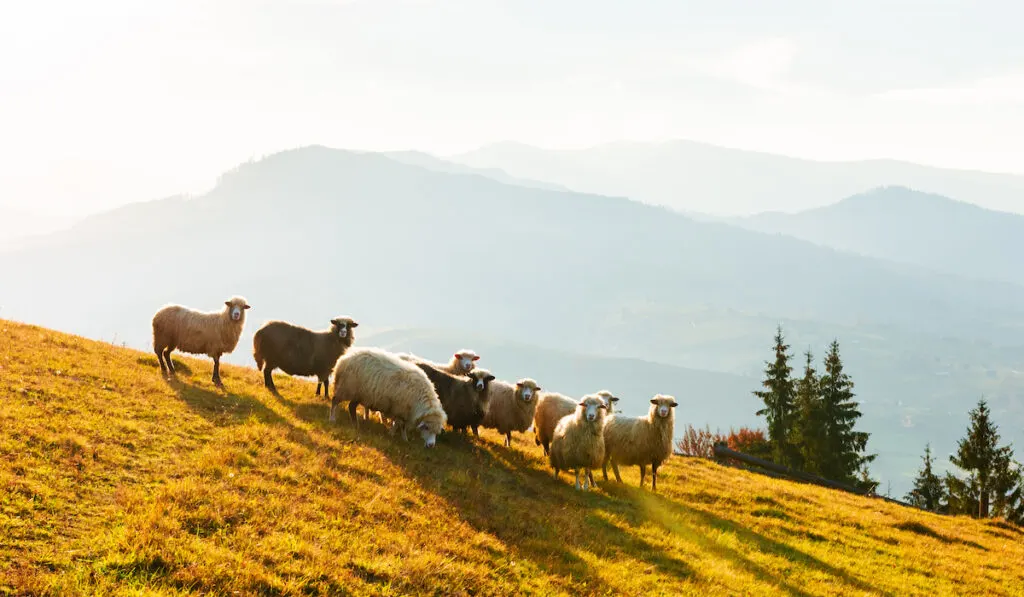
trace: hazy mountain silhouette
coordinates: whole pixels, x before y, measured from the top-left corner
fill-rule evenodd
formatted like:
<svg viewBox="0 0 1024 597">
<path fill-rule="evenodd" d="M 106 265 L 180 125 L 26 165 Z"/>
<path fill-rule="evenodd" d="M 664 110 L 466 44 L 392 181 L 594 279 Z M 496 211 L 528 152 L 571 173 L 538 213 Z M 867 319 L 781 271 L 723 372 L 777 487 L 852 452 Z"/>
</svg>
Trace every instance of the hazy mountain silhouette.
<svg viewBox="0 0 1024 597">
<path fill-rule="evenodd" d="M 440 172 L 459 174 L 475 174 L 487 177 L 500 182 L 524 187 L 560 191 L 570 191 L 567 187 L 552 183 L 513 177 L 499 168 L 474 168 L 438 158 L 427 153 L 416 151 L 390 151 L 381 153 L 396 161 L 411 165 L 418 166 Z"/>
<path fill-rule="evenodd" d="M 770 212 L 732 220 L 735 224 L 754 230 L 785 234 L 837 249 L 923 266 L 937 271 L 1024 284 L 1024 215 L 994 211 L 938 195 L 918 192 L 904 187 L 885 187 L 847 198 L 833 205 L 792 214 Z"/>
<path fill-rule="evenodd" d="M 37 235 L 50 233 L 68 228 L 75 222 L 75 218 L 37 213 L 8 207 L 0 206 L 0 248 L 11 248 L 25 243 L 27 238 Z"/>
<path fill-rule="evenodd" d="M 793 238 L 750 231 L 722 223 L 698 222 L 669 210 L 612 197 L 543 190 L 501 183 L 484 176 L 440 172 L 398 162 L 380 154 L 348 152 L 314 146 L 276 154 L 225 173 L 211 192 L 196 198 L 175 197 L 127 206 L 88 218 L 64 233 L 50 235 L 29 249 L 0 253 L 2 316 L 147 349 L 152 313 L 166 301 L 215 310 L 232 294 L 243 294 L 253 306 L 238 349 L 224 361 L 251 364 L 251 334 L 264 320 L 280 318 L 319 329 L 334 315 L 351 314 L 361 322 L 360 338 L 395 328 L 446 330 L 445 340 L 423 346 L 446 352 L 471 341 L 502 351 L 500 377 L 543 371 L 551 387 L 589 387 L 581 376 L 604 371 L 596 386 L 631 383 L 620 391 L 638 396 L 654 388 L 719 410 L 724 420 L 748 421 L 758 402 L 752 397 L 777 323 L 783 322 L 796 353 L 810 346 L 819 357 L 826 343 L 838 335 L 865 414 L 865 427 L 874 433 L 869 447 L 883 454 L 876 470 L 882 475 L 912 474 L 925 440 L 940 450 L 962 430 L 964 412 L 984 392 L 1004 423 L 1021 430 L 1024 384 L 1013 372 L 1024 356 L 1019 346 L 1024 315 L 1024 287 L 977 281 L 845 253 Z M 540 366 L 547 351 L 557 351 L 561 362 L 582 359 L 578 373 Z M 697 377 L 659 366 L 728 372 L 732 377 Z M 680 415 L 681 425 L 706 421 Z M 755 381 L 746 389 L 736 376 Z"/>
<path fill-rule="evenodd" d="M 552 151 L 510 142 L 493 144 L 449 158 L 469 166 L 501 168 L 511 175 L 558 183 L 577 191 L 618 195 L 678 209 L 722 215 L 749 215 L 766 211 L 792 212 L 822 206 L 868 189 L 886 185 L 901 185 L 967 201 L 992 209 L 1024 213 L 1024 176 L 936 168 L 892 160 L 875 160 L 844 162 L 821 162 L 758 152 L 726 148 L 692 141 L 680 140 L 659 143 L 616 142 L 579 150 Z"/>
</svg>

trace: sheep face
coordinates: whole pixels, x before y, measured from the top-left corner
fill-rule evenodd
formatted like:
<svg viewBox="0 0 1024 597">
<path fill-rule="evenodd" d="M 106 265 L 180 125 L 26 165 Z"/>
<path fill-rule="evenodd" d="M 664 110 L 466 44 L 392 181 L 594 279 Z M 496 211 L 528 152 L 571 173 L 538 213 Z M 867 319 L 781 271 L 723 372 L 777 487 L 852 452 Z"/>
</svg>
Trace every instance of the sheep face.
<svg viewBox="0 0 1024 597">
<path fill-rule="evenodd" d="M 531 379 L 518 380 L 516 386 L 518 390 L 519 399 L 526 403 L 530 403 L 536 395 L 542 389 Z"/>
<path fill-rule="evenodd" d="M 671 413 L 671 409 L 677 407 L 678 405 L 673 396 L 661 395 L 660 394 L 650 400 L 651 404 L 655 407 L 653 409 L 658 417 L 667 418 Z"/>
<path fill-rule="evenodd" d="M 495 376 L 485 369 L 475 369 L 470 372 L 468 376 L 474 383 L 473 388 L 479 393 L 484 393 L 488 388 L 491 381 L 495 379 Z"/>
<path fill-rule="evenodd" d="M 465 374 L 467 374 L 473 370 L 476 366 L 475 362 L 481 358 L 472 350 L 461 350 L 453 355 L 458 364 L 459 369 Z"/>
<path fill-rule="evenodd" d="M 619 397 L 613 395 L 612 392 L 606 390 L 602 390 L 594 394 L 602 399 L 608 408 L 608 412 L 610 413 L 614 412 L 614 408 L 615 404 L 620 400 Z"/>
<path fill-rule="evenodd" d="M 348 317 L 340 317 L 331 320 L 332 325 L 331 330 L 338 338 L 344 339 L 349 337 L 353 332 L 353 328 L 357 327 L 359 323 Z"/>
<path fill-rule="evenodd" d="M 425 421 L 421 421 L 417 427 L 417 429 L 420 433 L 426 447 L 431 448 L 435 446 L 437 436 L 441 430 Z"/>
<path fill-rule="evenodd" d="M 242 320 L 244 316 L 244 311 L 250 308 L 244 298 L 240 297 L 233 297 L 233 298 L 225 302 L 231 321 L 237 322 Z"/>
<path fill-rule="evenodd" d="M 603 399 L 594 395 L 583 397 L 577 406 L 581 407 L 584 419 L 589 422 L 595 422 L 603 418 L 608 408 Z"/>
</svg>

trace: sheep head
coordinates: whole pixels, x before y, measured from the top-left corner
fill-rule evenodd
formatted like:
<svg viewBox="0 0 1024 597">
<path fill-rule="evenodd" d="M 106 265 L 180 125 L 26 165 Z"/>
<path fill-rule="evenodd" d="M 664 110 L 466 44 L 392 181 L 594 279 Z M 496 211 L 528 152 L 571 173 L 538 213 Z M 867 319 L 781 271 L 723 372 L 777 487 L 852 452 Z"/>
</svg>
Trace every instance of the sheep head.
<svg viewBox="0 0 1024 597">
<path fill-rule="evenodd" d="M 663 418 L 669 417 L 672 413 L 671 409 L 679 406 L 673 396 L 659 394 L 650 400 L 652 405 L 651 410 L 653 415 Z"/>
<path fill-rule="evenodd" d="M 338 317 L 331 320 L 331 331 L 334 336 L 341 339 L 345 339 L 354 335 L 354 328 L 358 326 L 358 323 L 350 317 Z"/>
<path fill-rule="evenodd" d="M 474 390 L 480 394 L 485 393 L 488 388 L 491 381 L 495 379 L 495 376 L 485 369 L 476 368 L 469 373 L 468 376 L 472 381 Z"/>
<path fill-rule="evenodd" d="M 605 403 L 607 407 L 607 412 L 610 414 L 615 412 L 614 404 L 620 400 L 620 399 L 611 392 L 607 390 L 602 390 L 595 393 L 595 395 L 601 398 Z"/>
<path fill-rule="evenodd" d="M 235 322 L 239 322 L 243 320 L 245 315 L 244 311 L 250 308 L 250 306 L 244 298 L 239 296 L 236 296 L 225 302 L 226 310 L 231 321 Z"/>
<path fill-rule="evenodd" d="M 467 374 L 473 370 L 476 366 L 476 362 L 481 358 L 472 350 L 468 349 L 463 349 L 454 353 L 453 359 L 457 364 L 459 371 L 463 374 Z"/>
<path fill-rule="evenodd" d="M 603 399 L 596 395 L 587 395 L 577 403 L 579 407 L 583 419 L 588 422 L 597 422 L 603 419 L 608 409 L 608 407 Z"/>
<path fill-rule="evenodd" d="M 516 395 L 518 399 L 527 404 L 531 402 L 536 395 L 541 389 L 533 379 L 525 378 L 516 382 Z"/>
</svg>

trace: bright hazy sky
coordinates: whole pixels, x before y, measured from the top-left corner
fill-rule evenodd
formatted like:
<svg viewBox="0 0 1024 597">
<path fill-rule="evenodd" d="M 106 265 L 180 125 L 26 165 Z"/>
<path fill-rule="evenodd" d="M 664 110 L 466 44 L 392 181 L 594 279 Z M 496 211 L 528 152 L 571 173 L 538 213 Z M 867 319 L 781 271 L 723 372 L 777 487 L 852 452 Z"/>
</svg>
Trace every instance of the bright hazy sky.
<svg viewBox="0 0 1024 597">
<path fill-rule="evenodd" d="M 0 11 L 0 204 L 42 211 L 81 212 L 125 202 L 209 189 L 217 174 L 248 158 L 311 143 L 354 149 L 418 149 L 446 155 L 495 141 L 514 140 L 550 148 L 582 147 L 608 141 L 682 138 L 819 159 L 890 157 L 936 165 L 1024 173 L 1024 4 L 1016 1 L 872 0 L 689 1 L 463 0 L 36 0 L 4 3 Z"/>
</svg>

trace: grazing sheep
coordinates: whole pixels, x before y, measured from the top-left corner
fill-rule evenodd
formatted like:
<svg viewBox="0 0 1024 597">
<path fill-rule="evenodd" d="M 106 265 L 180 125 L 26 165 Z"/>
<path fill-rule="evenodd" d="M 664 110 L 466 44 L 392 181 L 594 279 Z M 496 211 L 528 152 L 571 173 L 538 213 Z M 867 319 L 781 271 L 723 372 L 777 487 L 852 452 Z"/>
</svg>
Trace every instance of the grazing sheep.
<svg viewBox="0 0 1024 597">
<path fill-rule="evenodd" d="M 524 378 L 517 381 L 515 385 L 499 380 L 492 381 L 490 385 L 490 406 L 482 422 L 482 427 L 495 429 L 505 436 L 504 446 L 511 446 L 511 431 L 525 432 L 532 424 L 537 403 L 536 396 L 541 389 L 533 379 Z"/>
<path fill-rule="evenodd" d="M 222 387 L 219 371 L 219 360 L 222 355 L 234 351 L 245 323 L 245 311 L 251 307 L 243 297 L 235 296 L 224 303 L 224 309 L 212 312 L 201 312 L 179 305 L 169 304 L 158 310 L 152 317 L 153 345 L 163 374 L 176 374 L 171 358 L 171 352 L 177 349 L 185 353 L 209 355 L 214 361 L 212 380 L 217 387 Z"/>
<path fill-rule="evenodd" d="M 560 419 L 555 429 L 551 442 L 549 458 L 556 480 L 561 470 L 574 469 L 576 474 L 576 490 L 581 489 L 580 476 L 581 470 L 588 471 L 583 480 L 582 490 L 586 491 L 594 483 L 590 469 L 600 466 L 605 457 L 604 433 L 605 417 L 608 408 L 603 398 L 589 394 L 579 401 L 575 412 Z"/>
<path fill-rule="evenodd" d="M 574 412 L 576 408 L 577 402 L 571 398 L 555 392 L 543 392 L 538 397 L 534 417 L 535 444 L 543 446 L 544 454 L 549 455 L 549 445 L 555 428 L 559 420 L 563 417 Z M 600 390 L 594 394 L 605 402 L 608 414 L 614 413 L 614 403 L 620 399 L 607 390 Z"/>
<path fill-rule="evenodd" d="M 421 362 L 455 375 L 466 375 L 476 367 L 476 362 L 481 358 L 473 350 L 467 349 L 463 349 L 454 353 L 450 361 L 445 365 L 438 364 L 430 361 L 411 353 L 398 353 L 399 358 L 415 363 Z"/>
<path fill-rule="evenodd" d="M 617 482 L 622 483 L 617 464 L 632 465 L 640 465 L 640 484 L 642 488 L 647 464 L 652 464 L 652 491 L 656 490 L 657 471 L 659 466 L 672 455 L 672 440 L 674 428 L 674 408 L 678 406 L 673 396 L 659 394 L 650 400 L 651 406 L 648 414 L 643 417 L 625 417 L 621 415 L 615 415 L 609 418 L 605 426 L 604 434 L 606 450 L 602 467 L 605 480 L 608 480 L 607 467 L 610 460 Z"/>
<path fill-rule="evenodd" d="M 496 377 L 485 369 L 476 368 L 466 375 L 454 375 L 425 362 L 416 362 L 417 366 L 424 371 L 434 386 L 448 419 L 448 424 L 455 430 L 465 433 L 467 427 L 471 428 L 475 436 L 479 437 L 478 427 L 489 409 L 489 385 Z"/>
<path fill-rule="evenodd" d="M 380 412 L 382 416 L 393 419 L 391 433 L 400 428 L 404 440 L 408 441 L 408 431 L 419 430 L 427 448 L 435 446 L 436 436 L 442 432 L 447 422 L 447 416 L 431 381 L 419 367 L 393 354 L 377 348 L 354 348 L 338 359 L 334 369 L 334 389 L 329 418 L 331 422 L 336 421 L 336 411 L 339 404 L 344 401 L 350 402 L 348 408 L 353 425 L 358 429 L 357 405 L 363 404 L 364 408 Z"/>
<path fill-rule="evenodd" d="M 263 370 L 265 386 L 272 392 L 278 392 L 271 376 L 276 367 L 291 375 L 318 377 L 315 395 L 319 396 L 321 384 L 327 398 L 329 376 L 337 360 L 354 342 L 354 329 L 359 324 L 349 317 L 338 317 L 330 320 L 331 328 L 318 332 L 282 321 L 273 321 L 266 323 L 255 332 L 253 339 L 253 354 L 258 370 Z"/>
</svg>

